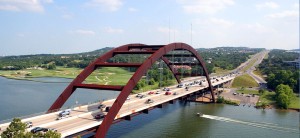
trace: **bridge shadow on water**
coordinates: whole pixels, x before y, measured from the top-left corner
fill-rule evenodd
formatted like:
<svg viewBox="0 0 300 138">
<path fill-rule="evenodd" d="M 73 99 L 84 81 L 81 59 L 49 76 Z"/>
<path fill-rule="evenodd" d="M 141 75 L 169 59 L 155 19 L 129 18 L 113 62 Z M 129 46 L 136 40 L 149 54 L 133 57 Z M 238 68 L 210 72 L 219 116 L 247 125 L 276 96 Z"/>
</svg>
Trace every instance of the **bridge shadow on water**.
<svg viewBox="0 0 300 138">
<path fill-rule="evenodd" d="M 141 114 L 137 116 L 133 117 L 131 121 L 122 121 L 116 124 L 112 125 L 107 134 L 106 137 L 110 138 L 125 137 L 148 137 L 152 138 L 152 137 L 156 138 L 165 137 L 176 137 L 180 138 L 185 137 L 199 137 L 199 134 L 205 133 L 206 130 L 201 129 L 204 127 L 209 127 L 209 123 L 207 120 L 197 117 L 196 114 L 199 110 L 199 109 L 203 108 L 205 104 L 182 101 L 177 100 L 174 104 L 168 104 L 164 105 L 162 109 L 158 108 L 152 110 L 147 114 Z M 89 137 L 95 134 L 85 135 L 84 137 Z M 145 133 L 145 128 L 148 130 Z M 137 132 L 139 136 L 136 136 Z M 204 123 L 200 122 L 204 121 Z"/>
</svg>

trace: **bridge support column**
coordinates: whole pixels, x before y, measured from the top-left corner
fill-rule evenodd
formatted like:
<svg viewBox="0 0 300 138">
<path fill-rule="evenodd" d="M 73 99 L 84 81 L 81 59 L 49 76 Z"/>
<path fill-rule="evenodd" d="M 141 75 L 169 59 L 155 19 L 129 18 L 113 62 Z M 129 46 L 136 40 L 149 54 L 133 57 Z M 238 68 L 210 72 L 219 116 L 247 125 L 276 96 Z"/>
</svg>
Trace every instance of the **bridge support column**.
<svg viewBox="0 0 300 138">
<path fill-rule="evenodd" d="M 129 115 L 128 115 L 124 117 L 125 120 L 130 121 L 131 121 L 132 117 Z"/>
</svg>

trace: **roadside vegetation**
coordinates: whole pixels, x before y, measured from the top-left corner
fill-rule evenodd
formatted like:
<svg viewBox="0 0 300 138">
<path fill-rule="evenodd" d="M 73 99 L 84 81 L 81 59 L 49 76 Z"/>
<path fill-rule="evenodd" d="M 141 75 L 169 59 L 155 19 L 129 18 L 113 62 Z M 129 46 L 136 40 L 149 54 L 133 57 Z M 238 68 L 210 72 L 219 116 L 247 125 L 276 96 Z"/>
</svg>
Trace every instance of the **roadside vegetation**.
<svg viewBox="0 0 300 138">
<path fill-rule="evenodd" d="M 288 108 L 293 108 L 300 109 L 299 88 L 299 68 L 297 68 L 286 63 L 283 61 L 293 61 L 298 58 L 299 58 L 299 53 L 289 52 L 288 52 L 284 50 L 273 50 L 271 51 L 270 51 L 267 57 L 265 57 L 261 64 L 259 66 L 259 70 L 260 70 L 262 74 L 267 76 L 267 82 L 268 88 L 276 92 L 271 95 L 265 95 L 267 96 L 261 95 L 263 100 L 265 96 L 269 101 L 273 101 L 269 103 L 275 105 L 279 108 L 287 109 Z"/>
<path fill-rule="evenodd" d="M 26 131 L 27 127 L 25 123 L 21 122 L 21 119 L 15 118 L 13 120 L 8 127 L 1 135 L 2 138 L 60 138 L 62 134 L 52 131 L 51 130 L 44 133 L 38 132 L 40 133 L 34 133 L 34 134 L 30 132 Z"/>
<path fill-rule="evenodd" d="M 252 60 L 248 62 L 248 64 L 241 70 L 244 72 L 251 68 L 254 64 L 256 62 L 257 58 L 253 58 L 255 59 L 250 59 Z"/>
<path fill-rule="evenodd" d="M 243 88 L 242 86 L 242 88 L 237 90 L 236 92 L 240 93 L 249 94 L 253 94 L 258 95 L 259 93 L 259 91 L 258 90 Z"/>
<path fill-rule="evenodd" d="M 237 88 L 246 87 L 244 88 L 253 87 L 258 87 L 258 85 L 254 79 L 250 76 L 248 74 L 244 74 L 244 75 L 239 76 L 234 79 L 232 85 L 233 88 Z"/>
<path fill-rule="evenodd" d="M 262 78 L 264 78 L 262 72 L 258 69 L 257 69 L 253 71 L 254 74 Z"/>
</svg>

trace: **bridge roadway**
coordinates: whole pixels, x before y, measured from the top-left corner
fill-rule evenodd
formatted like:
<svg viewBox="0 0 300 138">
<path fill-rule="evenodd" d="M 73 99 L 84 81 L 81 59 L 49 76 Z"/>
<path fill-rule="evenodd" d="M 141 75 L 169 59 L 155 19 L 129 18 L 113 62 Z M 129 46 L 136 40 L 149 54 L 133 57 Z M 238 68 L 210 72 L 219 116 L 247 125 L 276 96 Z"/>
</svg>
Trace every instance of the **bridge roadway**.
<svg viewBox="0 0 300 138">
<path fill-rule="evenodd" d="M 79 106 L 72 109 L 70 116 L 67 117 L 60 120 L 56 120 L 59 112 L 55 112 L 34 117 L 23 119 L 22 118 L 22 122 L 31 121 L 34 127 L 26 129 L 29 131 L 33 128 L 39 126 L 39 127 L 52 128 L 56 129 L 64 137 L 98 126 L 102 123 L 102 120 L 97 120 L 93 117 L 101 112 L 98 108 L 99 102 L 98 104 Z M 201 86 L 198 84 L 191 86 L 187 92 L 184 88 L 178 88 L 175 86 L 168 87 L 171 89 L 172 95 L 167 95 L 166 96 L 164 90 L 159 94 L 154 94 L 150 95 L 146 94 L 150 91 L 142 93 L 147 96 L 144 98 L 137 98 L 135 94 L 129 96 L 131 100 L 127 100 L 122 107 L 115 119 L 118 119 L 134 113 L 136 113 L 144 110 L 175 99 L 190 94 L 208 87 L 207 81 Z M 220 77 L 212 80 L 211 81 L 213 86 L 216 86 L 220 84 L 225 83 L 233 79 L 234 79 L 234 75 L 230 76 L 223 77 L 223 81 Z M 204 77 L 194 77 L 186 80 L 182 83 L 189 83 L 195 80 L 204 80 Z M 0 134 L 8 127 L 9 123 L 0 124 L 0 129 L 1 127 Z M 111 106 L 115 99 L 111 99 L 103 102 L 104 105 Z M 151 99 L 155 102 L 149 104 L 145 103 L 147 99 Z M 177 95 L 172 94 L 176 91 Z M 155 92 L 158 90 L 152 90 Z M 102 112 L 105 114 L 108 112 Z M 218 79 L 219 81 L 215 80 Z"/>
</svg>

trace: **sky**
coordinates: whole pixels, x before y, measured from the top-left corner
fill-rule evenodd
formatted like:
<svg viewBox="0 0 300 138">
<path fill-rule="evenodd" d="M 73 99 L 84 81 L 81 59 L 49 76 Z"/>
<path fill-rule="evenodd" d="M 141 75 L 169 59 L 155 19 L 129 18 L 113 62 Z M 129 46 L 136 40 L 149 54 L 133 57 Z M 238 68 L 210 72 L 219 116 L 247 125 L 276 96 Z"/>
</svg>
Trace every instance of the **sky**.
<svg viewBox="0 0 300 138">
<path fill-rule="evenodd" d="M 181 42 L 186 43 L 196 48 L 208 48 L 226 46 L 242 46 L 254 48 L 279 49 L 299 49 L 299 0 L 180 0 L 69 0 L 0 0 L 0 56 L 36 54 L 62 54 L 86 52 L 91 51 L 105 47 L 117 47 L 126 44 L 132 43 L 155 44 L 167 44 L 175 42 Z"/>
</svg>

